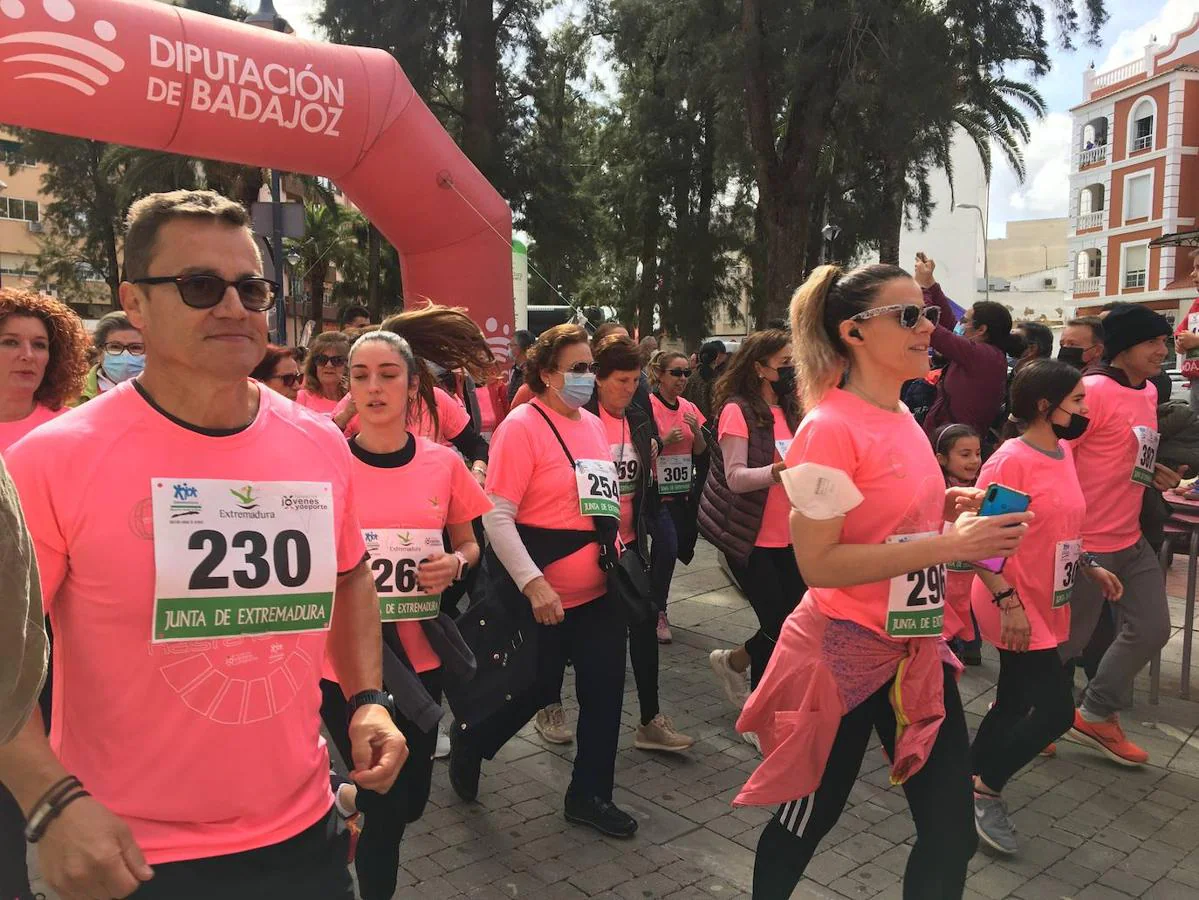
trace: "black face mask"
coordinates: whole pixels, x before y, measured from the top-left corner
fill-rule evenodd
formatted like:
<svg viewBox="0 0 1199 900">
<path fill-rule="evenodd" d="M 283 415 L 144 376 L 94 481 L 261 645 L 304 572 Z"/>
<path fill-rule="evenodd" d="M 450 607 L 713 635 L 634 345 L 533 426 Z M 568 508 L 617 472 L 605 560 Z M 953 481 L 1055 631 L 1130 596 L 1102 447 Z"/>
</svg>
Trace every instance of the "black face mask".
<svg viewBox="0 0 1199 900">
<path fill-rule="evenodd" d="M 1090 421 L 1088 417 L 1075 413 L 1071 415 L 1069 424 L 1064 426 L 1051 422 L 1051 426 L 1054 433 L 1059 439 L 1066 440 L 1076 440 L 1084 434 L 1088 427 Z"/>
<path fill-rule="evenodd" d="M 781 399 L 786 396 L 794 393 L 796 385 L 795 366 L 781 366 L 776 369 L 779 376 L 778 380 L 771 383 L 777 397 Z"/>
<path fill-rule="evenodd" d="M 1065 362 L 1079 370 L 1084 369 L 1085 365 L 1083 357 L 1086 351 L 1082 348 L 1076 347 L 1060 347 L 1057 359 L 1060 361 Z"/>
</svg>

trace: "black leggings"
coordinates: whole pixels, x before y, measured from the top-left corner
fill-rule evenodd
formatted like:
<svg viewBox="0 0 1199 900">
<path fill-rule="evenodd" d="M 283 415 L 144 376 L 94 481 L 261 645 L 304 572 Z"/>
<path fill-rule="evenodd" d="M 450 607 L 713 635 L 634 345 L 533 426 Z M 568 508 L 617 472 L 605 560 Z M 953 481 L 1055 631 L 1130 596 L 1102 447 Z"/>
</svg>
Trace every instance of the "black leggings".
<svg viewBox="0 0 1199 900">
<path fill-rule="evenodd" d="M 28 848 L 24 835 L 25 819 L 22 811 L 12 794 L 0 784 L 0 897 L 4 900 L 33 900 L 28 877 L 26 853 Z"/>
<path fill-rule="evenodd" d="M 421 817 L 429 797 L 437 732 L 436 727 L 424 733 L 416 725 L 397 713 L 395 717 L 396 724 L 407 740 L 409 755 L 392 787 L 385 795 L 361 788 L 357 796 L 357 805 L 364 815 L 364 822 L 355 857 L 355 865 L 362 900 L 389 900 L 396 891 L 400 844 L 407 826 Z M 347 728 L 346 701 L 339 685 L 322 679 L 322 718 L 346 766 L 352 767 L 353 763 Z M 421 680 L 434 702 L 441 702 L 441 673 L 440 669 L 420 674 Z"/>
<path fill-rule="evenodd" d="M 971 750 L 971 770 L 993 791 L 1000 792 L 1010 778 L 1035 758 L 1045 746 L 1061 737 L 1073 723 L 1074 705 L 1071 684 L 1056 647 L 1019 653 L 1000 649 L 1000 670 L 995 703 L 978 728 Z"/>
<path fill-rule="evenodd" d="M 923 767 L 902 785 L 918 832 L 905 871 L 903 893 L 904 900 L 959 900 L 963 894 L 968 864 L 977 847 L 969 766 L 969 739 L 954 674 L 944 666 L 944 694 L 945 718 Z M 757 846 L 753 883 L 753 900 L 789 900 L 818 845 L 839 818 L 859 772 L 873 728 L 889 755 L 893 754 L 896 723 L 889 696 L 890 681 L 842 718 L 820 785 L 812 795 L 782 805 L 763 832 Z"/>
<path fill-rule="evenodd" d="M 769 548 L 755 547 L 744 565 L 729 557 L 729 564 L 759 621 L 759 629 L 744 645 L 750 657 L 750 673 L 751 687 L 756 687 L 765 671 L 785 620 L 800 602 L 806 588 L 797 566 L 792 548 Z"/>
</svg>

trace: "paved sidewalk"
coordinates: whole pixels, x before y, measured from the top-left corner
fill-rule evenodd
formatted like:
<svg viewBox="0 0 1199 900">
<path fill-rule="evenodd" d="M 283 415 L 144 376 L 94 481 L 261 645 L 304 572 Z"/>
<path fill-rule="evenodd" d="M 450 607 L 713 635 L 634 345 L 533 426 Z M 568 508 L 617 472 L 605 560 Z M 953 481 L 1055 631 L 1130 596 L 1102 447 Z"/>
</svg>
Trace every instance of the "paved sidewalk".
<svg viewBox="0 0 1199 900">
<path fill-rule="evenodd" d="M 529 728 L 484 767 L 479 803 L 462 804 L 449 788 L 444 763 L 437 766 L 430 805 L 423 820 L 410 829 L 402 850 L 399 898 L 641 898 L 748 898 L 756 839 L 770 812 L 758 809 L 732 809 L 728 804 L 755 764 L 756 752 L 732 731 L 734 714 L 712 680 L 706 651 L 740 641 L 753 634 L 754 615 L 717 566 L 712 550 L 702 545 L 696 562 L 677 572 L 670 599 L 676 642 L 662 649 L 661 704 L 680 729 L 699 739 L 691 754 L 676 757 L 637 751 L 632 746 L 638 703 L 629 673 L 615 800 L 639 818 L 642 828 L 632 841 L 611 840 L 565 823 L 560 810 L 574 748 L 547 748 Z M 1199 897 L 1199 777 L 1199 705 L 1176 701 L 1177 663 L 1167 673 L 1161 706 L 1150 708 L 1138 689 L 1137 708 L 1125 715 L 1126 729 L 1152 752 L 1153 767 L 1123 769 L 1076 745 L 1060 741 L 1058 758 L 1038 760 L 1011 783 L 1005 793 L 1024 847 L 1019 857 L 999 859 L 982 851 L 972 860 L 967 899 L 1104 900 L 1141 896 L 1158 900 Z M 841 821 L 824 842 L 795 898 L 896 898 L 913 830 L 901 789 L 889 787 L 884 759 L 875 741 Z M 960 682 L 970 726 L 975 729 L 992 696 L 997 666 L 992 650 L 982 668 L 969 670 Z M 571 677 L 564 694 L 574 722 Z"/>
</svg>

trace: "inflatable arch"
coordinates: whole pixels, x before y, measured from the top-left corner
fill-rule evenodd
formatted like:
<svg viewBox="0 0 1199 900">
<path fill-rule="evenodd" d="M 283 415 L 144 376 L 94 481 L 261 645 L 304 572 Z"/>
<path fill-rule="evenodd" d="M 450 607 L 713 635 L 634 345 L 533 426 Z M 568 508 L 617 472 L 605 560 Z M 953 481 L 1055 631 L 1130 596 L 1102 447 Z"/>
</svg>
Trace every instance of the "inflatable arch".
<svg viewBox="0 0 1199 900">
<path fill-rule="evenodd" d="M 146 0 L 0 0 L 0 123 L 193 156 L 328 177 L 336 183 L 400 252 L 405 294 L 469 308 L 498 355 L 505 356 L 513 325 L 511 215 L 507 204 L 463 154 L 418 96 L 393 57 L 381 50 L 312 42 Z"/>
</svg>

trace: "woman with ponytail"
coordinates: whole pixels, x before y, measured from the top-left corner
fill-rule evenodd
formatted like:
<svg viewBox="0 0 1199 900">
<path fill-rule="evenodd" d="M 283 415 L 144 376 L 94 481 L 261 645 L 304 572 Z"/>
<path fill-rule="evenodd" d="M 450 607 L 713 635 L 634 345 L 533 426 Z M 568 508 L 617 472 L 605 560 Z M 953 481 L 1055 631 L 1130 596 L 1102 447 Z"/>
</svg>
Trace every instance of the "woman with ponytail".
<svg viewBox="0 0 1199 900">
<path fill-rule="evenodd" d="M 809 591 L 784 625 L 768 669 L 738 720 L 738 730 L 757 732 L 765 757 L 734 802 L 740 805 L 778 805 L 757 846 L 753 891 L 754 900 L 789 899 L 819 843 L 837 821 L 856 778 L 872 731 L 877 733 L 892 763 L 891 780 L 903 786 L 915 820 L 916 836 L 903 881 L 906 900 L 956 900 L 963 894 L 968 862 L 976 848 L 970 785 L 969 740 L 955 676 L 961 668 L 941 639 L 946 562 L 1011 556 L 1026 531 L 1027 513 L 983 518 L 962 512 L 954 530 L 942 534 L 944 521 L 979 499 L 975 488 L 947 488 L 931 446 L 899 397 L 903 383 L 927 373 L 929 344 L 938 310 L 924 308 L 920 289 L 908 274 L 894 265 L 871 265 L 848 271 L 823 265 L 796 291 L 791 304 L 792 343 L 806 415 L 786 454 L 782 481 L 789 501 L 793 552 Z"/>
</svg>

